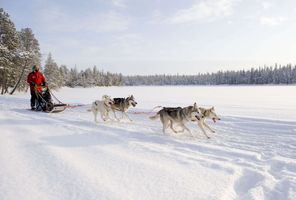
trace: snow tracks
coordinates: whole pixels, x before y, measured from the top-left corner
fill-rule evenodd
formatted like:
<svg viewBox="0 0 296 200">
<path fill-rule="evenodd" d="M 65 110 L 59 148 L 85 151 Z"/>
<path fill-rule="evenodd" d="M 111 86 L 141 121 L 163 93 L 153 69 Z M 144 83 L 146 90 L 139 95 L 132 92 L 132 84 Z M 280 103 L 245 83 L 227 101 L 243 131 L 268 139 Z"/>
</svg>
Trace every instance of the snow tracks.
<svg viewBox="0 0 296 200">
<path fill-rule="evenodd" d="M 19 199 L 164 199 L 292 199 L 296 197 L 296 125 L 292 122 L 278 121 L 226 116 L 222 116 L 222 121 L 211 125 L 217 131 L 210 140 L 206 139 L 194 123 L 190 125 L 195 137 L 185 134 L 166 136 L 162 135 L 161 124 L 156 121 L 149 121 L 148 116 L 144 114 L 136 115 L 130 114 L 135 122 L 116 122 L 111 121 L 97 124 L 93 122 L 93 116 L 82 107 L 55 114 L 32 112 L 26 109 L 28 100 L 22 98 L 1 96 L 0 102 L 0 199 L 12 200 Z"/>
</svg>

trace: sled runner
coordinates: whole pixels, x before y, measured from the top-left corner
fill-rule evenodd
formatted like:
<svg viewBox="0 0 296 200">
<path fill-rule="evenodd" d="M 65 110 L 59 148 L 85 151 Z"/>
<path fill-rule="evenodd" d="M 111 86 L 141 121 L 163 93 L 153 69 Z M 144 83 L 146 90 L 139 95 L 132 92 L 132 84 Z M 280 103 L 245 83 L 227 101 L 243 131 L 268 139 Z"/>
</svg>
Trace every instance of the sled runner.
<svg viewBox="0 0 296 200">
<path fill-rule="evenodd" d="M 38 86 L 41 87 L 41 91 L 36 88 L 35 89 L 37 99 L 36 104 L 36 111 L 41 111 L 49 113 L 55 113 L 64 111 L 67 107 L 67 104 L 65 104 L 58 100 L 52 93 L 48 87 L 49 86 Z M 53 96 L 58 103 L 54 103 L 52 99 Z"/>
</svg>

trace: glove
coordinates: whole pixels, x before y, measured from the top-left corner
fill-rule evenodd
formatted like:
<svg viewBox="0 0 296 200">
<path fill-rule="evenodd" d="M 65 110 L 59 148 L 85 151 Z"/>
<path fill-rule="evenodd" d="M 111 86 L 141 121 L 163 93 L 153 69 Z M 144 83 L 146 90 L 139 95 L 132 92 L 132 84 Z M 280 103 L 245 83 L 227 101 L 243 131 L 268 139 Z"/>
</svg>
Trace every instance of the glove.
<svg viewBox="0 0 296 200">
<path fill-rule="evenodd" d="M 42 85 L 43 86 L 48 86 L 47 82 L 43 82 Z"/>
</svg>

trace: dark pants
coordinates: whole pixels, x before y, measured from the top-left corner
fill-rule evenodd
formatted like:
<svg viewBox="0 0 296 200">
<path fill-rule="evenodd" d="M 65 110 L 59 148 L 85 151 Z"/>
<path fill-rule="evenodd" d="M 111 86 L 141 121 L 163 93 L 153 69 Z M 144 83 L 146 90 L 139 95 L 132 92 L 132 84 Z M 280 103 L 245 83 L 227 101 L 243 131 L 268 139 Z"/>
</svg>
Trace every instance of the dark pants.
<svg viewBox="0 0 296 200">
<path fill-rule="evenodd" d="M 31 95 L 31 101 L 30 99 L 31 103 L 31 108 L 35 107 L 33 108 L 35 108 L 36 103 L 37 99 L 36 92 L 35 91 L 31 89 L 30 91 Z"/>
</svg>

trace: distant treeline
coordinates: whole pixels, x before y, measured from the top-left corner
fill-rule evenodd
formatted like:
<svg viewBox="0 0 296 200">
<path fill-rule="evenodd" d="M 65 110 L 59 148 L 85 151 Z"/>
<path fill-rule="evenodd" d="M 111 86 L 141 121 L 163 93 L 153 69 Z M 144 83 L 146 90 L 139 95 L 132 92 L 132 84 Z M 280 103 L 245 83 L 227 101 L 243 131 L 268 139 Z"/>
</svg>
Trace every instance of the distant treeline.
<svg viewBox="0 0 296 200">
<path fill-rule="evenodd" d="M 248 70 L 230 71 L 219 71 L 215 73 L 200 73 L 196 75 L 148 75 L 124 76 L 121 74 L 106 72 L 98 70 L 96 66 L 78 72 L 76 68 L 69 69 L 63 64 L 60 68 L 52 59 L 50 54 L 46 61 L 44 72 L 49 84 L 53 88 L 58 88 L 63 86 L 74 87 L 114 86 L 119 86 L 124 85 L 128 86 L 151 85 L 239 85 L 237 84 L 244 85 L 271 84 L 296 84 L 296 65 L 292 67 L 291 65 L 283 66 L 266 67 Z"/>
<path fill-rule="evenodd" d="M 131 86 L 140 85 L 224 85 L 222 84 L 228 85 L 245 84 L 249 85 L 262 84 L 296 84 L 296 65 L 292 67 L 291 63 L 285 66 L 278 66 L 277 64 L 273 67 L 261 67 L 254 69 L 247 70 L 229 71 L 230 70 L 223 71 L 219 71 L 215 73 L 200 73 L 196 75 L 164 75 L 147 75 L 125 76 L 123 79 L 123 85 Z"/>
<path fill-rule="evenodd" d="M 43 71 L 48 83 L 50 87 L 54 89 L 59 88 L 64 86 L 71 87 L 83 87 L 106 86 L 117 86 L 122 85 L 123 79 L 121 74 L 106 72 L 100 70 L 95 66 L 92 68 L 86 68 L 88 69 L 78 71 L 76 67 L 70 69 L 66 66 L 61 64 L 60 68 L 52 58 L 51 54 L 49 54 L 45 63 L 44 69 Z"/>
</svg>

